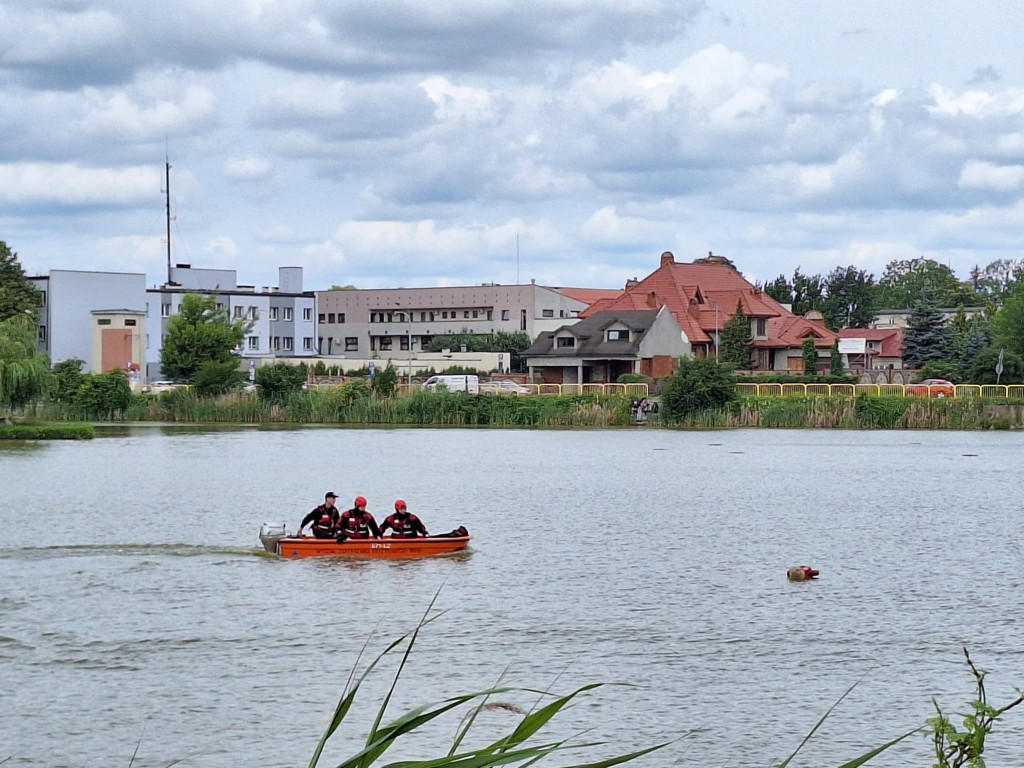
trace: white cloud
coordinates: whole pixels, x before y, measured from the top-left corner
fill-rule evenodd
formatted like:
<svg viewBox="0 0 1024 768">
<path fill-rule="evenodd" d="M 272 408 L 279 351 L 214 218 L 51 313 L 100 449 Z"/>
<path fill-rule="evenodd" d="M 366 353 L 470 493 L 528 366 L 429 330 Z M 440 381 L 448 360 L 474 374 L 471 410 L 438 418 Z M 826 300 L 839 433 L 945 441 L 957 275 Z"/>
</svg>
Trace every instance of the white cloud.
<svg viewBox="0 0 1024 768">
<path fill-rule="evenodd" d="M 494 97 L 485 89 L 455 85 L 442 76 L 432 76 L 422 81 L 420 85 L 428 97 L 436 106 L 435 116 L 442 121 L 456 121 L 468 123 L 477 123 L 492 119 L 495 113 Z"/>
<path fill-rule="evenodd" d="M 136 204 L 153 196 L 153 191 L 159 189 L 160 181 L 157 167 L 101 168 L 82 167 L 76 164 L 17 163 L 0 165 L 0 200 L 10 204 L 23 205 L 51 204 L 61 206 L 124 206 Z"/>
<path fill-rule="evenodd" d="M 994 190 L 1004 192 L 1012 192 L 1024 188 L 1024 165 L 1002 166 L 987 162 L 971 160 L 963 165 L 958 182 L 958 186 L 968 188 Z"/>
<path fill-rule="evenodd" d="M 273 169 L 273 163 L 271 159 L 265 157 L 249 156 L 242 158 L 230 158 L 224 161 L 223 168 L 224 175 L 233 181 L 247 182 L 264 180 L 270 175 Z"/>
</svg>

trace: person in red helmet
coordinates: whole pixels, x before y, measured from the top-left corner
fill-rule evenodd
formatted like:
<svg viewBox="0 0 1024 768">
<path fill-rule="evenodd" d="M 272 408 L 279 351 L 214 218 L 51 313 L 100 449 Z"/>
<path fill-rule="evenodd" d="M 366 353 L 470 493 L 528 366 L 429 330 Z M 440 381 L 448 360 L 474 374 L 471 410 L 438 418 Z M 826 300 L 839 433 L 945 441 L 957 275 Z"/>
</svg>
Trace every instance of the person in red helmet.
<svg viewBox="0 0 1024 768">
<path fill-rule="evenodd" d="M 429 535 L 422 521 L 416 516 L 408 512 L 406 502 L 400 499 L 395 502 L 395 513 L 387 517 L 380 527 L 381 534 L 389 528 L 393 531 L 392 538 L 414 538 L 419 535 L 425 537 Z"/>
<path fill-rule="evenodd" d="M 367 501 L 365 497 L 360 496 L 355 498 L 353 508 L 342 513 L 339 520 L 339 532 L 337 537 L 340 542 L 346 538 L 359 539 L 370 538 L 371 534 L 375 538 L 381 538 L 381 533 L 372 515 L 366 511 Z"/>
</svg>

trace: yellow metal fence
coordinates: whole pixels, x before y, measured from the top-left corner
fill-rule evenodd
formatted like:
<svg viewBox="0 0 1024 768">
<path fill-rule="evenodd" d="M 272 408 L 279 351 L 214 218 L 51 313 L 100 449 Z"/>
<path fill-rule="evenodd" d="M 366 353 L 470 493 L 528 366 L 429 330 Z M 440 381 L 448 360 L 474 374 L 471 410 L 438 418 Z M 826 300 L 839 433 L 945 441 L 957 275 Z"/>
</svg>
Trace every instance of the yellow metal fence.
<svg viewBox="0 0 1024 768">
<path fill-rule="evenodd" d="M 783 384 L 737 383 L 736 388 L 739 393 L 758 396 L 773 397 L 798 396 L 855 396 L 862 393 L 875 396 L 904 397 L 952 397 L 959 398 L 982 397 L 1015 398 L 1024 399 L 1024 385 L 953 385 L 951 395 L 948 387 L 918 385 L 886 384 L 819 384 L 787 383 Z"/>
<path fill-rule="evenodd" d="M 592 394 L 616 395 L 637 398 L 649 397 L 649 386 L 645 383 L 631 383 L 627 384 L 611 383 L 599 384 L 526 384 L 520 385 L 530 390 L 529 395 L 559 395 Z M 398 384 L 398 390 L 404 392 L 419 391 L 420 387 L 416 384 Z"/>
</svg>

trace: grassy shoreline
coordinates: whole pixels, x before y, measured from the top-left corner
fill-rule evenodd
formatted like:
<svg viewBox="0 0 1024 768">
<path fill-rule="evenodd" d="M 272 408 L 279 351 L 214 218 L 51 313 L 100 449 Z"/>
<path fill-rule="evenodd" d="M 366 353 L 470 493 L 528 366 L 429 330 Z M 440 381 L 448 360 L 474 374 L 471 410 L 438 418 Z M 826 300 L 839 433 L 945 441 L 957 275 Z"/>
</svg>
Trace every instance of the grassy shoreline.
<svg viewBox="0 0 1024 768">
<path fill-rule="evenodd" d="M 249 394 L 202 398 L 186 390 L 154 397 L 138 397 L 124 411 L 114 414 L 93 414 L 59 403 L 38 406 L 32 416 L 37 420 L 52 423 L 51 435 L 63 439 L 92 437 L 80 430 L 63 433 L 69 422 L 92 421 L 102 423 L 142 422 L 259 425 L 312 425 L 537 428 L 634 428 L 637 422 L 630 411 L 631 398 L 615 395 L 521 396 L 488 395 L 471 397 L 458 393 L 416 393 L 395 397 L 345 398 L 344 393 L 317 391 L 292 393 L 278 401 L 266 401 Z M 665 413 L 649 415 L 646 428 L 709 429 L 760 428 L 819 429 L 886 429 L 1007 430 L 1024 429 L 1024 402 L 990 398 L 934 399 L 863 396 L 758 397 L 744 395 L 720 409 L 703 411 L 678 422 L 665 418 Z M 42 427 L 22 425 L 22 440 L 28 436 L 25 431 Z M 34 440 L 48 437 L 40 430 Z"/>
</svg>

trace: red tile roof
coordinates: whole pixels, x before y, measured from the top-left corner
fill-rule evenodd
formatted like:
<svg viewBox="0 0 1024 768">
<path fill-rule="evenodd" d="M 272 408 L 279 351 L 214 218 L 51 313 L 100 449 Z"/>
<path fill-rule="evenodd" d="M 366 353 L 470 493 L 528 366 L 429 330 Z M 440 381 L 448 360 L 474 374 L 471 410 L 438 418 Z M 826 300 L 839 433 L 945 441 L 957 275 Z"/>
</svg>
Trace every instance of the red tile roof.
<svg viewBox="0 0 1024 768">
<path fill-rule="evenodd" d="M 567 297 L 589 304 L 593 304 L 600 300 L 613 298 L 621 292 L 615 289 L 568 288 L 558 288 L 557 290 Z"/>
<path fill-rule="evenodd" d="M 655 309 L 664 304 L 671 311 L 691 344 L 710 346 L 713 342 L 711 334 L 722 328 L 733 315 L 739 302 L 748 317 L 768 319 L 768 338 L 755 340 L 754 347 L 778 348 L 799 347 L 807 336 L 814 336 L 816 347 L 831 347 L 837 335 L 822 323 L 794 315 L 773 298 L 750 283 L 736 270 L 727 264 L 709 260 L 696 263 L 677 263 L 671 253 L 667 252 L 662 255 L 659 268 L 636 284 L 619 293 L 615 298 L 598 301 L 582 312 L 580 317 L 586 317 L 598 311 L 641 309 Z"/>
</svg>

